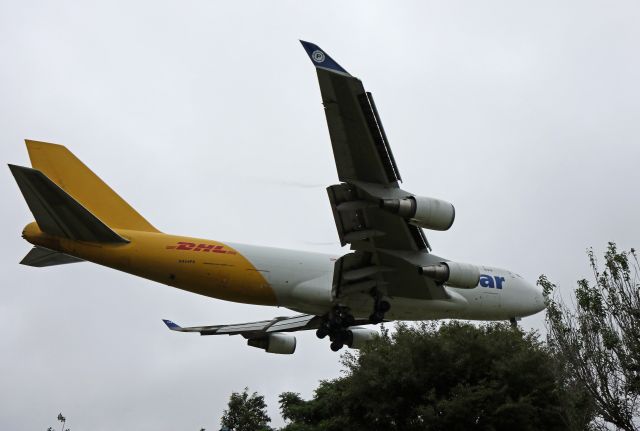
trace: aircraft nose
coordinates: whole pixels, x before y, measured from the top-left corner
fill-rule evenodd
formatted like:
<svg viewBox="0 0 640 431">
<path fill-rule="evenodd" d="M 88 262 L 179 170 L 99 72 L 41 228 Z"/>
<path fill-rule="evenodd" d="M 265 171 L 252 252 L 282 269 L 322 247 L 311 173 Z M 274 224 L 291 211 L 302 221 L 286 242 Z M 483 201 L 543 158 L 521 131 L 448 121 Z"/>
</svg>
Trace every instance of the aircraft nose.
<svg viewBox="0 0 640 431">
<path fill-rule="evenodd" d="M 531 293 L 533 297 L 533 307 L 532 314 L 538 313 L 546 308 L 545 301 L 542 288 L 538 286 L 531 283 L 527 283 L 528 285 L 528 289 Z"/>
</svg>

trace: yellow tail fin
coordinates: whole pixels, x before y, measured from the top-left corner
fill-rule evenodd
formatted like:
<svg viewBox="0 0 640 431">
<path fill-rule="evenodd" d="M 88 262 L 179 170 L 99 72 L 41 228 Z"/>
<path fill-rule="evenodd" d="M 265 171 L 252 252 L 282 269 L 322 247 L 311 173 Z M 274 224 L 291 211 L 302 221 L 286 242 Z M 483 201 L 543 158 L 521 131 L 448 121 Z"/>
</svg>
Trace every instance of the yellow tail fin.
<svg viewBox="0 0 640 431">
<path fill-rule="evenodd" d="M 26 140 L 27 147 L 33 168 L 42 172 L 50 179 L 80 203 L 109 227 L 115 228 L 155 232 L 160 232 L 154 227 L 106 184 L 64 146 L 50 143 Z"/>
</svg>

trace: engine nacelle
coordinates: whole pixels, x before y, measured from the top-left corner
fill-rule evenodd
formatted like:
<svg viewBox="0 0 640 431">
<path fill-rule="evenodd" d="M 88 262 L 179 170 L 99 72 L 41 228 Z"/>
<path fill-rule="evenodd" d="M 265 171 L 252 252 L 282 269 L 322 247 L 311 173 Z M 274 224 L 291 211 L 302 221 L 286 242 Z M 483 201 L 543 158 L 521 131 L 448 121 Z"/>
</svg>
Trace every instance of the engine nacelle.
<svg viewBox="0 0 640 431">
<path fill-rule="evenodd" d="M 423 275 L 441 283 L 454 287 L 472 289 L 478 285 L 480 278 L 480 272 L 478 267 L 474 265 L 465 263 L 447 261 L 438 264 L 425 266 L 419 268 L 419 272 Z"/>
<path fill-rule="evenodd" d="M 360 349 L 367 343 L 379 336 L 378 331 L 372 329 L 359 327 L 350 327 L 349 330 L 350 334 L 346 343 L 345 344 L 351 348 L 356 349 Z"/>
<path fill-rule="evenodd" d="M 282 354 L 294 354 L 296 347 L 296 337 L 293 335 L 285 333 L 272 333 L 265 337 L 248 339 L 247 344 L 250 346 L 260 348 L 269 353 Z"/>
<path fill-rule="evenodd" d="M 414 225 L 428 229 L 442 231 L 448 230 L 453 224 L 455 217 L 455 208 L 451 203 L 441 200 L 428 197 L 412 196 L 404 199 L 384 199 L 380 201 L 380 207 L 385 210 L 391 212 L 407 219 Z"/>
</svg>

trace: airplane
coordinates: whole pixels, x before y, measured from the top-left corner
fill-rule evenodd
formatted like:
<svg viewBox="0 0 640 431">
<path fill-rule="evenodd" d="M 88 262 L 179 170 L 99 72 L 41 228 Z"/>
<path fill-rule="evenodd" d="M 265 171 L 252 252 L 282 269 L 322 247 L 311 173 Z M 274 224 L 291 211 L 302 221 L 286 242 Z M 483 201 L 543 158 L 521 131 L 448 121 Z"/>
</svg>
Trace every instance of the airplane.
<svg viewBox="0 0 640 431">
<path fill-rule="evenodd" d="M 367 325 L 384 322 L 450 319 L 515 321 L 545 309 L 542 290 L 512 271 L 446 259 L 434 254 L 422 228 L 444 232 L 452 226 L 455 216 L 454 205 L 442 200 L 417 195 L 399 188 L 402 180 L 371 92 L 323 50 L 311 42 L 300 41 L 316 69 L 338 175 L 339 182 L 326 188 L 341 246 L 350 245 L 350 251 L 341 256 L 239 244 L 165 234 L 154 227 L 64 146 L 29 140 L 25 140 L 33 168 L 8 165 L 35 220 L 23 229 L 22 237 L 34 246 L 20 263 L 34 268 L 88 261 L 208 297 L 242 303 L 283 307 L 301 314 L 248 323 L 185 327 L 164 319 L 169 330 L 207 335 L 242 335 L 250 345 L 275 354 L 293 354 L 296 348 L 295 331 L 315 330 L 318 338 L 329 338 L 331 351 L 339 351 L 343 346 L 358 349 L 379 333 Z"/>
</svg>

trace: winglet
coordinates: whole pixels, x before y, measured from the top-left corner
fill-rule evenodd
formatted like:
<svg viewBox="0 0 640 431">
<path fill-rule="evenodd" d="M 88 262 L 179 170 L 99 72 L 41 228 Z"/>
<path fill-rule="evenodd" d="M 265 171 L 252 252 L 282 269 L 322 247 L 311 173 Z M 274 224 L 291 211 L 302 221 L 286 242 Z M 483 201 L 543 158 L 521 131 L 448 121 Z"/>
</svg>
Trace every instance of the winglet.
<svg viewBox="0 0 640 431">
<path fill-rule="evenodd" d="M 300 40 L 300 41 L 313 63 L 315 67 L 320 68 L 347 75 L 348 76 L 352 76 L 334 60 L 324 51 L 319 47 L 312 43 Z"/>
<path fill-rule="evenodd" d="M 173 331 L 182 329 L 180 326 L 173 322 L 169 320 L 163 319 L 163 321 L 170 330 L 174 330 Z"/>
</svg>

